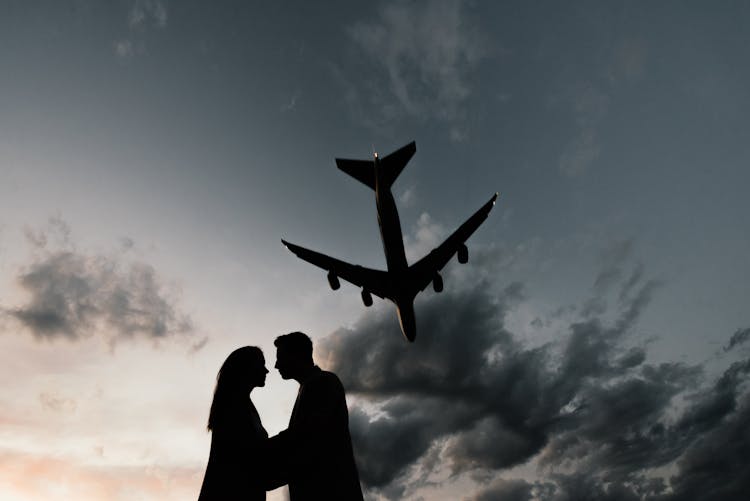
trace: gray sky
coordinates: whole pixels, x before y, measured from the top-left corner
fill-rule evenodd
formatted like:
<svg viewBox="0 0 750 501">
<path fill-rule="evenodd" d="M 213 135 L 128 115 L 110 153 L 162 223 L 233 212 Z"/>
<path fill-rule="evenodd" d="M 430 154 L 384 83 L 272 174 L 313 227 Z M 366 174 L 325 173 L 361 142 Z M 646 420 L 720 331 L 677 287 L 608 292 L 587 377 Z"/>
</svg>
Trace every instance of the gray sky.
<svg viewBox="0 0 750 501">
<path fill-rule="evenodd" d="M 424 384 L 408 401 L 409 381 L 387 379 L 367 386 L 371 373 L 358 374 L 357 339 L 390 357 L 368 369 L 383 372 L 402 357 L 455 367 L 507 349 L 522 367 L 542 349 L 545 363 L 533 391 L 543 396 L 565 382 L 569 399 L 542 407 L 548 418 L 584 398 L 600 403 L 617 378 L 666 385 L 652 373 L 664 363 L 684 364 L 655 411 L 632 417 L 632 424 L 660 422 L 672 432 L 691 415 L 690 404 L 747 353 L 750 234 L 747 230 L 750 90 L 748 8 L 744 3 L 655 2 L 379 2 L 167 2 L 163 0 L 28 2 L 3 0 L 0 9 L 0 363 L 4 387 L 0 394 L 0 462 L 16 469 L 0 483 L 2 499 L 65 499 L 77 487 L 76 498 L 182 499 L 197 495 L 211 438 L 203 431 L 216 371 L 227 354 L 241 344 L 258 344 L 272 366 L 274 336 L 303 329 L 326 349 L 326 361 L 346 378 L 362 475 L 370 496 L 440 499 L 472 498 L 563 499 L 575 479 L 593 481 L 625 468 L 624 490 L 644 475 L 677 476 L 668 493 L 678 497 L 699 444 L 730 432 L 718 426 L 673 440 L 662 462 L 648 465 L 639 460 L 595 471 L 592 454 L 571 465 L 550 451 L 576 432 L 600 441 L 609 430 L 592 432 L 592 417 L 563 427 L 516 427 L 502 405 L 482 413 L 471 406 L 501 393 L 506 375 L 494 366 L 485 369 L 497 379 L 455 389 L 476 395 L 456 421 L 408 420 L 398 402 L 429 410 Z M 489 219 L 469 241 L 471 259 L 467 267 L 448 266 L 445 297 L 427 293 L 416 302 L 421 335 L 414 347 L 401 342 L 390 303 L 364 309 L 353 286 L 330 292 L 323 272 L 296 259 L 281 246 L 280 237 L 365 266 L 384 267 L 371 191 L 336 169 L 334 157 L 367 158 L 374 150 L 384 154 L 416 139 L 417 153 L 394 186 L 409 258 L 420 258 L 498 190 L 501 196 Z M 378 456 L 368 445 L 367 430 L 396 437 L 409 423 L 427 430 L 400 472 L 377 471 Z M 275 375 L 253 395 L 270 433 L 284 429 L 297 388 Z M 476 310 L 466 321 L 483 341 L 451 361 L 419 346 L 452 349 L 461 326 L 446 330 L 463 298 L 476 298 Z M 608 339 L 595 354 L 602 363 L 585 377 L 561 370 L 575 349 L 577 324 Z M 500 431 L 496 441 L 527 444 L 510 458 L 465 444 Z M 722 422 L 740 419 L 747 406 L 746 372 L 736 369 L 735 408 Z M 403 429 L 376 421 L 387 406 L 406 423 Z M 643 350 L 643 361 L 624 370 L 620 357 L 630 349 Z M 44 486 L 28 474 L 37 463 L 49 472 Z M 497 421 L 506 424 L 483 435 L 482 426 Z M 483 329 L 508 333 L 512 338 L 492 337 Z M 560 476 L 560 464 L 578 475 Z M 484 303 L 495 308 L 485 323 Z M 162 447 L 148 436 L 166 437 Z M 74 476 L 82 487 L 64 484 Z"/>
</svg>

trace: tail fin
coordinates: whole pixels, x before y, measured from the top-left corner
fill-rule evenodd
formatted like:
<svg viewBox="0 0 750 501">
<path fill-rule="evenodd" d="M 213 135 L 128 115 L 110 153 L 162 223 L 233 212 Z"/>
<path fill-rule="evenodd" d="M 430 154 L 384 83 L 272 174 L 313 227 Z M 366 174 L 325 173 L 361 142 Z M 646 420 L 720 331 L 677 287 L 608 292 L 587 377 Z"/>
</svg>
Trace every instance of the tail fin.
<svg viewBox="0 0 750 501">
<path fill-rule="evenodd" d="M 386 176 L 385 178 L 389 187 L 393 184 L 405 166 L 409 161 L 416 151 L 416 145 L 414 141 L 393 152 L 380 160 L 380 164 Z"/>
<path fill-rule="evenodd" d="M 416 151 L 416 146 L 414 141 L 379 160 L 380 167 L 385 175 L 384 178 L 388 185 L 391 186 Z M 367 160 L 360 160 L 338 159 L 337 157 L 336 162 L 338 168 L 374 190 L 375 188 L 375 174 L 373 161 Z"/>
</svg>

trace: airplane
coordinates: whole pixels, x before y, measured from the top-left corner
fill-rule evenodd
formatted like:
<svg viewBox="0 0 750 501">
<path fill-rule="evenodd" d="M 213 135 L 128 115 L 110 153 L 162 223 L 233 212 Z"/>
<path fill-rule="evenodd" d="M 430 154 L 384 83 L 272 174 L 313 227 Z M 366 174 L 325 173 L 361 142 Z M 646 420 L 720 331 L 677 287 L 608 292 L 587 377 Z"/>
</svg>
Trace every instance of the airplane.
<svg viewBox="0 0 750 501">
<path fill-rule="evenodd" d="M 440 245 L 414 264 L 408 265 L 405 254 L 401 226 L 391 187 L 417 149 L 414 141 L 382 158 L 375 152 L 372 160 L 335 159 L 338 168 L 374 190 L 378 222 L 387 265 L 387 272 L 351 264 L 282 240 L 283 244 L 298 257 L 327 271 L 329 286 L 334 290 L 340 289 L 339 277 L 363 289 L 360 294 L 366 307 L 373 305 L 372 294 L 395 303 L 402 333 L 409 342 L 414 342 L 416 335 L 416 322 L 413 302 L 417 294 L 422 291 L 431 283 L 435 292 L 443 292 L 443 281 L 439 272 L 456 253 L 459 263 L 468 263 L 468 251 L 465 242 L 484 221 L 488 216 L 498 196 L 497 192 Z"/>
</svg>

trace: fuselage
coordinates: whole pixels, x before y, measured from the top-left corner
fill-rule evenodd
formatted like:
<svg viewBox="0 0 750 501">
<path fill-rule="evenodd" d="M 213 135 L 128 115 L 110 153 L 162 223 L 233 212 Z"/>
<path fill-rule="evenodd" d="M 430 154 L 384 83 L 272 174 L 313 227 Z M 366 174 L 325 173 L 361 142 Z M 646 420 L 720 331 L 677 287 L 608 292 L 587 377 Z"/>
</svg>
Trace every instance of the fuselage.
<svg viewBox="0 0 750 501">
<path fill-rule="evenodd" d="M 375 177 L 375 195 L 378 223 L 388 271 L 393 280 L 404 279 L 408 276 L 408 264 L 406 258 L 400 221 L 390 185 L 383 181 L 383 174 L 376 154 L 374 159 Z M 413 342 L 416 336 L 416 322 L 413 304 L 414 293 L 410 292 L 406 283 L 394 284 L 399 293 L 396 297 L 388 298 L 395 303 L 402 332 L 409 341 Z"/>
<path fill-rule="evenodd" d="M 390 187 L 383 179 L 383 174 L 376 154 L 374 159 L 375 173 L 375 196 L 378 221 L 388 272 L 404 273 L 408 266 L 405 255 L 402 233 L 398 213 Z"/>
</svg>

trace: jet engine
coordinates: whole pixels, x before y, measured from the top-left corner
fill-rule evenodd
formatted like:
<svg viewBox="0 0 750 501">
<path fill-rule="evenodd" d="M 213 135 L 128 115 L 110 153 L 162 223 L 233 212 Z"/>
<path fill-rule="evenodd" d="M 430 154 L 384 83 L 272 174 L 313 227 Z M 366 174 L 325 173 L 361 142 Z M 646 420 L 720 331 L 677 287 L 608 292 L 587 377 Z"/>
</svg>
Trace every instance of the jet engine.
<svg viewBox="0 0 750 501">
<path fill-rule="evenodd" d="M 340 283 L 338 278 L 333 272 L 329 272 L 327 276 L 328 281 L 330 286 L 332 290 L 338 290 L 340 287 Z"/>
<path fill-rule="evenodd" d="M 433 279 L 433 288 L 436 293 L 439 293 L 443 291 L 443 281 L 441 275 L 438 273 L 436 273 Z"/>
<path fill-rule="evenodd" d="M 371 294 L 365 289 L 363 289 L 361 293 L 362 300 L 365 306 L 369 307 L 373 304 L 373 300 Z"/>
<path fill-rule="evenodd" d="M 461 244 L 457 251 L 458 262 L 462 264 L 464 264 L 468 262 L 468 250 L 465 244 Z"/>
</svg>

